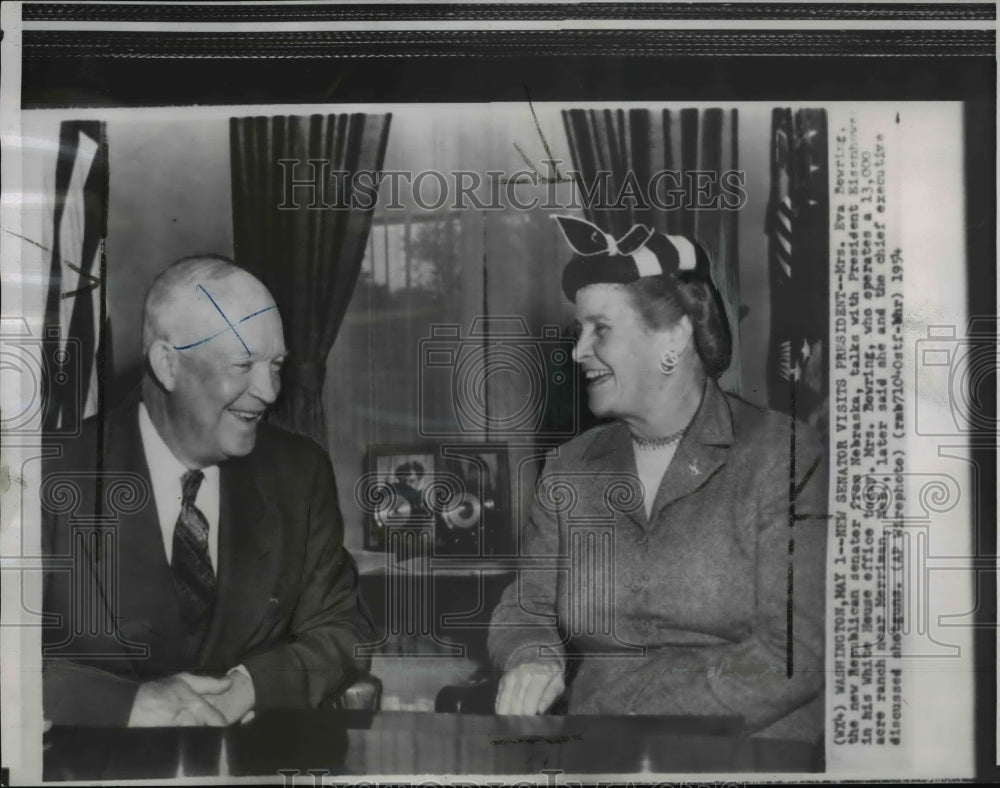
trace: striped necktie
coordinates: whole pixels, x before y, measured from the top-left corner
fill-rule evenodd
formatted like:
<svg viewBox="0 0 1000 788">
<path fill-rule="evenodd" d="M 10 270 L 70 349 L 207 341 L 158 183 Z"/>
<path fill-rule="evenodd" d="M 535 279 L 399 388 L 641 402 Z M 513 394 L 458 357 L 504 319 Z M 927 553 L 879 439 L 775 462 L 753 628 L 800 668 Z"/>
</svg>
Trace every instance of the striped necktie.
<svg viewBox="0 0 1000 788">
<path fill-rule="evenodd" d="M 174 531 L 171 563 L 182 614 L 192 633 L 203 636 L 207 630 L 212 613 L 216 589 L 216 577 L 212 566 L 208 547 L 209 527 L 206 517 L 195 505 L 196 496 L 204 475 L 201 470 L 191 470 L 182 475 L 182 505 Z"/>
</svg>

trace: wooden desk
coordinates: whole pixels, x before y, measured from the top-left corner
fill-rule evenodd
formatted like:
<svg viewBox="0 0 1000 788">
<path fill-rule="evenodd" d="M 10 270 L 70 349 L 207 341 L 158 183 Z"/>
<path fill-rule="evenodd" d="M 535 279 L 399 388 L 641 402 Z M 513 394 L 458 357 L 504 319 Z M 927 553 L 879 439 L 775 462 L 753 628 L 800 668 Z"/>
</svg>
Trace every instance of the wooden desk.
<svg viewBox="0 0 1000 788">
<path fill-rule="evenodd" d="M 323 770 L 331 775 L 500 774 L 535 774 L 537 784 L 546 784 L 542 769 L 560 769 L 566 774 L 621 774 L 735 772 L 802 772 L 814 769 L 812 748 L 800 743 L 747 738 L 737 734 L 739 720 L 715 717 L 612 717 L 570 716 L 508 717 L 399 712 L 306 711 L 265 714 L 247 725 L 223 729 L 199 728 L 123 729 L 53 727 L 44 737 L 44 779 L 53 780 L 169 779 L 181 776 L 278 776 L 281 770 Z"/>
</svg>

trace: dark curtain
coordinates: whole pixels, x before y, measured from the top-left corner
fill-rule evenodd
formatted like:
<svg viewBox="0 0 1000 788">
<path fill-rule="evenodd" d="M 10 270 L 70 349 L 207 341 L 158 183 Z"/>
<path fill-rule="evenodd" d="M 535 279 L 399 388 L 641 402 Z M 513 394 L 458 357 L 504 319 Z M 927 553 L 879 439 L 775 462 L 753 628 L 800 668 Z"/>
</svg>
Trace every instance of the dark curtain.
<svg viewBox="0 0 1000 788">
<path fill-rule="evenodd" d="M 356 114 L 230 118 L 231 159 L 235 258 L 237 263 L 261 279 L 273 293 L 282 316 L 288 353 L 281 397 L 271 420 L 328 445 L 322 399 L 326 360 L 350 300 L 362 263 L 375 204 L 368 188 L 383 166 L 391 115 Z M 308 185 L 287 188 L 291 179 Z"/>
<path fill-rule="evenodd" d="M 724 299 L 733 337 L 733 359 L 720 381 L 726 391 L 740 392 L 740 375 L 738 243 L 738 211 L 741 199 L 733 179 L 738 169 L 737 111 L 685 109 L 656 112 L 644 109 L 620 110 L 572 110 L 562 113 L 587 219 L 618 238 L 637 222 L 670 234 L 683 234 L 698 240 L 711 257 L 713 278 Z"/>
<path fill-rule="evenodd" d="M 829 251 L 829 216 L 826 111 L 775 109 L 772 114 L 771 191 L 768 209 L 769 275 L 771 294 L 771 320 L 768 392 L 770 406 L 812 423 L 826 437 L 827 422 L 829 338 L 828 334 L 829 298 L 828 265 Z"/>
</svg>

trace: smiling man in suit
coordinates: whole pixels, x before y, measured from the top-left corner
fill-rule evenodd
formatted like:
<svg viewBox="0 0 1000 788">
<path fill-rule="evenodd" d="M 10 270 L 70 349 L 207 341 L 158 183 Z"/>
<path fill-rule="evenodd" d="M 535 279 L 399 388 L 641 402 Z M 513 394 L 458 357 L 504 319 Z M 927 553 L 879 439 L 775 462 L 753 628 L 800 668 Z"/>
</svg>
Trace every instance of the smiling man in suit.
<svg viewBox="0 0 1000 788">
<path fill-rule="evenodd" d="M 361 601 L 356 566 L 343 545 L 343 528 L 330 459 L 316 443 L 260 421 L 278 397 L 285 349 L 281 319 L 271 294 L 258 280 L 223 257 L 203 256 L 182 260 L 165 269 L 152 284 L 144 301 L 142 336 L 145 370 L 141 389 L 100 423 L 92 418 L 47 471 L 43 483 L 43 548 L 52 562 L 46 576 L 44 607 L 50 624 L 43 635 L 43 700 L 45 717 L 58 724 L 153 726 L 230 724 L 267 709 L 314 707 L 335 696 L 366 667 L 355 655 L 355 646 L 372 639 L 372 624 Z M 46 505 L 66 483 L 75 489 L 74 507 Z M 117 517 L 111 491 L 129 489 Z"/>
</svg>

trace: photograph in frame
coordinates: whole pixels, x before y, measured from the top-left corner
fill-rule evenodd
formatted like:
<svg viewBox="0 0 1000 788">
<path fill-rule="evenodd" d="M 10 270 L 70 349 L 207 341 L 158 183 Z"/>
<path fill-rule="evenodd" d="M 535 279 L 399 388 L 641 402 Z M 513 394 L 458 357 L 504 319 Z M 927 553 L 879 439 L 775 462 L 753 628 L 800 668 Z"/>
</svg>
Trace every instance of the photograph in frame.
<svg viewBox="0 0 1000 788">
<path fill-rule="evenodd" d="M 427 548 L 436 557 L 486 558 L 499 555 L 510 556 L 511 551 L 504 524 L 510 521 L 506 447 L 502 445 L 417 445 L 409 446 L 373 445 L 368 450 L 367 468 L 374 478 L 369 477 L 385 500 L 375 508 L 365 530 L 365 549 L 371 551 L 388 550 L 393 553 L 390 535 L 396 528 L 426 534 Z"/>
</svg>

